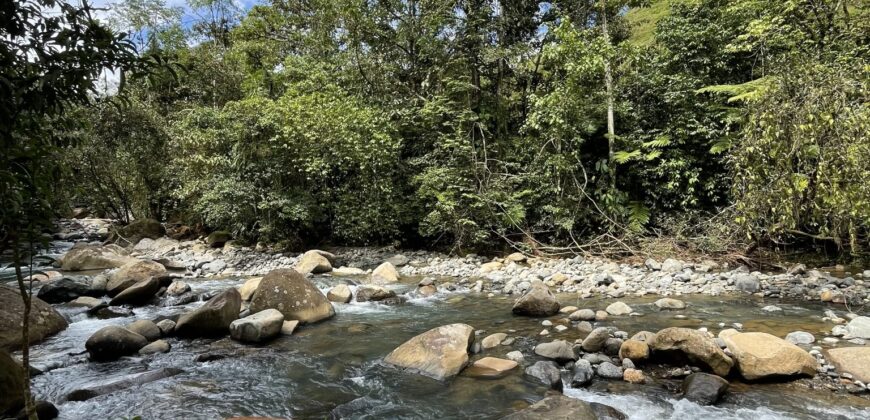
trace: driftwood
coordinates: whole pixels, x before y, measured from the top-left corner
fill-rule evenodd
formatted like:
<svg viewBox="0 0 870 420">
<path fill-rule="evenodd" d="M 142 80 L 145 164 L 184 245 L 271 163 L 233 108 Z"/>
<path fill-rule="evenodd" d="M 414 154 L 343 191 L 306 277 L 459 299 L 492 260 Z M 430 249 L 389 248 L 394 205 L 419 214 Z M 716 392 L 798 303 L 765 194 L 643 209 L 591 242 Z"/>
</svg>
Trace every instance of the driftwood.
<svg viewBox="0 0 870 420">
<path fill-rule="evenodd" d="M 183 370 L 175 368 L 162 368 L 155 370 L 149 371 L 142 373 L 129 375 L 120 380 L 100 385 L 75 390 L 68 394 L 66 398 L 69 401 L 85 401 L 102 395 L 106 395 L 115 392 L 135 386 L 139 386 L 148 383 L 174 376 L 183 372 Z"/>
</svg>

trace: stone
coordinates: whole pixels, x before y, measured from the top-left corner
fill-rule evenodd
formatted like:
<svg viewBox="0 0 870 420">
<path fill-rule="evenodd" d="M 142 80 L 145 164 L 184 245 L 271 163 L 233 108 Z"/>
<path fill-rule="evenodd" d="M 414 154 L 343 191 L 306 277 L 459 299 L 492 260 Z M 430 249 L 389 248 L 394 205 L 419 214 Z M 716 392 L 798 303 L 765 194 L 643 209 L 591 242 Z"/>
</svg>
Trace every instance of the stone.
<svg viewBox="0 0 870 420">
<path fill-rule="evenodd" d="M 189 284 L 183 281 L 179 280 L 175 280 L 167 287 L 166 294 L 172 296 L 180 296 L 192 290 Z"/>
<path fill-rule="evenodd" d="M 576 388 L 588 386 L 592 381 L 595 374 L 592 365 L 588 360 L 581 359 L 576 361 L 573 368 L 571 386 Z"/>
<path fill-rule="evenodd" d="M 813 376 L 817 371 L 818 363 L 809 353 L 793 344 L 772 335 L 760 332 L 751 332 L 733 334 L 726 337 L 722 337 L 731 353 L 742 376 L 749 381 L 768 378 L 801 375 Z"/>
<path fill-rule="evenodd" d="M 506 358 L 510 360 L 512 360 L 518 363 L 523 363 L 525 359 L 524 360 L 524 355 L 519 351 L 514 350 L 506 354 Z"/>
<path fill-rule="evenodd" d="M 630 383 L 635 384 L 642 384 L 646 382 L 646 378 L 643 372 L 640 370 L 632 368 L 626 368 L 623 373 L 623 380 Z"/>
<path fill-rule="evenodd" d="M 437 293 L 437 288 L 433 285 L 425 285 L 417 288 L 417 293 L 421 296 L 426 297 L 431 296 Z"/>
<path fill-rule="evenodd" d="M 734 361 L 729 357 L 716 345 L 714 341 L 699 331 L 686 328 L 672 327 L 659 331 L 649 345 L 655 357 L 687 359 L 689 362 L 696 363 L 720 376 L 726 376 L 734 365 Z"/>
<path fill-rule="evenodd" d="M 682 271 L 684 267 L 683 263 L 681 261 L 670 258 L 667 258 L 661 265 L 661 271 L 672 273 L 677 273 Z"/>
<path fill-rule="evenodd" d="M 494 348 L 500 345 L 502 341 L 504 341 L 508 336 L 504 333 L 494 333 L 484 338 L 481 342 L 481 348 L 485 350 L 488 349 Z"/>
<path fill-rule="evenodd" d="M 89 308 L 93 308 L 103 304 L 103 301 L 100 299 L 88 296 L 81 296 L 68 303 L 69 305 Z"/>
<path fill-rule="evenodd" d="M 604 346 L 609 336 L 609 330 L 603 327 L 599 327 L 591 331 L 587 337 L 582 342 L 581 346 L 584 351 L 592 353 L 600 351 Z"/>
<path fill-rule="evenodd" d="M 599 420 L 625 420 L 629 417 L 625 413 L 613 407 L 603 404 L 595 402 L 588 403 L 592 408 L 596 415 Z"/>
<path fill-rule="evenodd" d="M 533 378 L 538 382 L 545 385 L 550 388 L 561 392 L 563 388 L 560 369 L 556 363 L 551 361 L 539 361 L 525 369 L 524 374 Z"/>
<path fill-rule="evenodd" d="M 847 333 L 845 336 L 846 339 L 853 338 L 870 339 L 870 317 L 864 316 L 859 316 L 852 319 L 846 326 Z"/>
<path fill-rule="evenodd" d="M 82 243 L 74 246 L 60 259 L 61 267 L 62 271 L 74 271 L 97 270 L 117 268 L 136 261 L 134 258 L 129 257 L 123 249 L 115 245 L 101 246 L 86 245 Z"/>
<path fill-rule="evenodd" d="M 285 320 L 297 320 L 303 324 L 316 322 L 330 318 L 336 314 L 332 305 L 323 293 L 312 283 L 297 271 L 289 269 L 277 269 L 271 271 L 263 278 L 251 301 L 250 308 L 251 312 L 255 313 L 271 308 L 279 310 L 284 314 Z"/>
<path fill-rule="evenodd" d="M 150 371 L 128 375 L 118 380 L 105 384 L 84 388 L 74 390 L 65 397 L 69 401 L 85 401 L 99 396 L 108 394 L 170 377 L 182 373 L 182 369 L 172 368 L 162 368 Z"/>
<path fill-rule="evenodd" d="M 519 365 L 516 361 L 490 357 L 485 357 L 474 362 L 466 371 L 468 375 L 475 377 L 495 379 L 500 378 L 505 376 Z"/>
<path fill-rule="evenodd" d="M 79 297 L 86 296 L 98 296 L 90 288 L 90 284 L 83 280 L 66 277 L 55 282 L 43 285 L 36 295 L 40 299 L 48 303 L 65 303 L 73 300 Z"/>
<path fill-rule="evenodd" d="M 295 320 L 291 320 L 287 321 L 283 321 L 280 333 L 283 335 L 288 335 L 288 336 L 293 334 L 299 323 L 299 321 Z"/>
<path fill-rule="evenodd" d="M 606 417 L 600 417 L 593 408 L 592 405 L 579 399 L 567 397 L 563 395 L 551 395 L 522 410 L 501 418 L 504 420 L 555 420 L 559 419 L 584 420 L 593 420 L 606 419 Z"/>
<path fill-rule="evenodd" d="M 449 379 L 458 374 L 469 361 L 468 352 L 474 341 L 474 328 L 466 324 L 457 323 L 434 328 L 412 338 L 402 344 L 387 355 L 384 360 L 388 364 L 413 371 L 420 374 L 439 380 Z"/>
<path fill-rule="evenodd" d="M 619 338 L 609 338 L 605 341 L 604 350 L 603 348 L 604 353 L 610 356 L 617 356 L 621 347 L 623 343 L 623 340 Z"/>
<path fill-rule="evenodd" d="M 359 276 L 365 274 L 365 270 L 359 268 L 342 266 L 333 270 L 330 274 L 334 276 Z"/>
<path fill-rule="evenodd" d="M 0 415 L 8 411 L 15 410 L 24 406 L 24 391 L 23 393 L 24 379 L 23 370 L 20 364 L 5 351 L 0 351 Z"/>
<path fill-rule="evenodd" d="M 239 292 L 241 297 L 243 301 L 250 301 L 260 284 L 263 278 L 261 277 L 255 277 L 247 280 L 239 287 Z"/>
<path fill-rule="evenodd" d="M 153 341 L 161 337 L 161 331 L 159 327 L 153 322 L 149 320 L 138 320 L 126 326 L 126 329 L 130 331 L 141 335 L 149 341 Z"/>
<path fill-rule="evenodd" d="M 519 252 L 515 252 L 505 257 L 505 260 L 509 262 L 520 263 L 526 262 L 527 260 L 527 256 Z"/>
<path fill-rule="evenodd" d="M 858 380 L 864 383 L 870 383 L 870 347 L 842 347 L 825 350 L 827 358 L 836 368 L 838 372 L 851 374 L 855 380 Z"/>
<path fill-rule="evenodd" d="M 584 335 L 588 335 L 593 329 L 593 327 L 591 323 L 587 321 L 582 321 L 577 324 L 576 328 L 580 333 Z"/>
<path fill-rule="evenodd" d="M 148 238 L 153 240 L 158 239 L 166 235 L 166 231 L 163 225 L 153 219 L 140 219 L 132 222 L 125 226 L 113 230 L 109 236 L 108 241 L 114 243 L 118 243 L 125 246 L 137 244 L 144 238 Z"/>
<path fill-rule="evenodd" d="M 395 267 L 401 267 L 407 265 L 410 261 L 410 259 L 404 255 L 398 254 L 388 258 L 386 261 L 393 265 Z"/>
<path fill-rule="evenodd" d="M 616 302 L 607 306 L 606 311 L 608 314 L 616 316 L 626 315 L 632 312 L 632 309 L 626 304 L 622 302 Z"/>
<path fill-rule="evenodd" d="M 219 248 L 223 247 L 226 243 L 232 239 L 232 233 L 225 231 L 215 231 L 208 235 L 205 242 L 209 247 L 214 248 Z"/>
<path fill-rule="evenodd" d="M 56 406 L 50 402 L 46 401 L 34 401 L 34 411 L 38 420 L 49 420 L 57 418 L 59 416 L 59 412 Z M 27 413 L 26 408 L 22 408 L 17 414 L 15 418 L 18 420 L 23 420 L 27 419 Z"/>
<path fill-rule="evenodd" d="M 559 312 L 560 306 L 554 295 L 544 283 L 539 280 L 535 280 L 531 282 L 529 290 L 521 297 L 517 299 L 512 309 L 513 313 L 518 315 L 533 316 L 537 317 L 553 315 Z"/>
<path fill-rule="evenodd" d="M 635 334 L 629 339 L 639 341 L 649 344 L 655 337 L 655 333 L 648 331 L 641 331 Z"/>
<path fill-rule="evenodd" d="M 352 297 L 352 291 L 347 285 L 343 284 L 339 284 L 328 291 L 327 295 L 327 299 L 332 302 L 343 303 L 347 303 L 351 301 Z"/>
<path fill-rule="evenodd" d="M 284 323 L 284 315 L 279 311 L 275 309 L 267 309 L 234 321 L 229 326 L 231 338 L 239 341 L 257 343 L 266 341 L 280 334 Z"/>
<path fill-rule="evenodd" d="M 811 344 L 815 342 L 815 337 L 810 333 L 802 331 L 795 331 L 788 334 L 785 338 L 785 340 L 793 344 L 802 345 L 800 344 L 806 345 Z"/>
<path fill-rule="evenodd" d="M 598 364 L 596 371 L 597 375 L 603 378 L 610 379 L 623 379 L 623 369 L 619 367 L 608 361 Z"/>
<path fill-rule="evenodd" d="M 781 312 L 782 310 L 783 309 L 779 307 L 774 305 L 768 305 L 764 307 L 760 310 L 767 312 Z"/>
<path fill-rule="evenodd" d="M 662 267 L 660 263 L 654 259 L 650 258 L 645 261 L 644 265 L 647 269 L 655 271 L 661 270 Z"/>
<path fill-rule="evenodd" d="M 176 326 L 176 322 L 170 319 L 165 319 L 156 323 L 156 325 L 160 331 L 162 336 L 167 336 L 171 335 L 174 331 Z"/>
<path fill-rule="evenodd" d="M 373 283 L 380 284 L 396 283 L 399 279 L 399 274 L 395 267 L 389 262 L 384 262 L 373 270 L 371 274 L 371 279 Z"/>
<path fill-rule="evenodd" d="M 729 385 L 728 381 L 718 376 L 700 372 L 691 374 L 684 379 L 681 386 L 682 397 L 699 405 L 714 405 L 727 392 Z"/>
<path fill-rule="evenodd" d="M 503 267 L 503 263 L 495 261 L 491 262 L 488 262 L 481 265 L 479 270 L 481 274 L 489 273 L 495 271 L 499 270 Z"/>
<path fill-rule="evenodd" d="M 356 291 L 356 299 L 358 302 L 379 301 L 391 298 L 396 297 L 396 293 L 393 291 L 380 286 L 368 285 L 358 287 Z"/>
<path fill-rule="evenodd" d="M 24 305 L 18 290 L 0 285 L 0 350 L 14 351 L 20 348 L 22 344 L 21 324 L 23 319 Z M 47 303 L 37 297 L 32 297 L 29 330 L 30 343 L 37 343 L 67 328 L 68 324 L 65 318 Z"/>
<path fill-rule="evenodd" d="M 569 315 L 569 319 L 573 321 L 591 321 L 595 319 L 595 312 L 590 309 L 581 309 L 574 312 Z"/>
<path fill-rule="evenodd" d="M 202 337 L 221 336 L 228 333 L 230 324 L 238 318 L 241 307 L 241 297 L 236 288 L 229 288 L 212 298 L 203 305 L 196 309 L 179 317 L 175 329 L 175 334 L 182 337 Z"/>
<path fill-rule="evenodd" d="M 565 363 L 569 361 L 573 361 L 577 358 L 573 350 L 573 346 L 565 340 L 556 340 L 551 342 L 538 344 L 534 350 L 537 355 L 554 360 L 558 363 Z"/>
<path fill-rule="evenodd" d="M 149 302 L 156 294 L 160 289 L 160 283 L 157 277 L 150 277 L 150 278 L 140 281 L 124 289 L 114 296 L 110 302 L 111 306 L 127 305 L 134 306 L 140 306 Z"/>
<path fill-rule="evenodd" d="M 107 292 L 110 296 L 114 296 L 129 287 L 142 281 L 165 274 L 166 270 L 161 264 L 153 261 L 137 261 L 125 265 L 116 271 L 111 275 L 107 284 Z"/>
<path fill-rule="evenodd" d="M 760 289 L 760 285 L 759 280 L 756 275 L 751 274 L 741 273 L 734 276 L 734 282 L 736 289 L 740 291 L 752 293 L 756 292 Z"/>
<path fill-rule="evenodd" d="M 634 362 L 641 362 L 646 360 L 649 358 L 650 350 L 646 342 L 630 339 L 623 342 L 618 353 L 620 359 L 628 359 Z"/>
<path fill-rule="evenodd" d="M 304 275 L 309 273 L 314 274 L 318 274 L 327 273 L 332 271 L 332 267 L 329 259 L 316 250 L 310 250 L 304 253 L 294 268 L 300 273 Z"/>
<path fill-rule="evenodd" d="M 97 361 L 110 361 L 119 359 L 121 357 L 134 354 L 148 344 L 148 340 L 141 335 L 118 326 L 108 326 L 102 328 L 89 337 L 85 344 L 85 346 L 92 360 Z"/>
<path fill-rule="evenodd" d="M 157 340 L 141 348 L 138 352 L 139 354 L 144 355 L 162 353 L 168 353 L 171 349 L 171 345 L 164 340 Z"/>
<path fill-rule="evenodd" d="M 677 310 L 686 308 L 686 304 L 682 301 L 677 299 L 669 298 L 663 298 L 658 300 L 653 304 L 660 309 L 666 309 Z"/>
<path fill-rule="evenodd" d="M 608 313 L 605 311 L 600 310 L 595 312 L 595 321 L 600 321 L 598 322 L 604 321 L 608 319 Z"/>
</svg>

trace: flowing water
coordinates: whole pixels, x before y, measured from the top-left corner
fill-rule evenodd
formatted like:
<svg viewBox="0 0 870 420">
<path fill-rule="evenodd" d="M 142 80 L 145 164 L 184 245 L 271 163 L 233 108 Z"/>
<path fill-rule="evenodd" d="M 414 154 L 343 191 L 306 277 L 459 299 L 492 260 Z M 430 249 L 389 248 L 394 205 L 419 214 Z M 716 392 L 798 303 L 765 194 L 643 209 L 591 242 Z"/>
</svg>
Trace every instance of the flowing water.
<svg viewBox="0 0 870 420">
<path fill-rule="evenodd" d="M 134 309 L 134 318 L 97 319 L 86 316 L 82 309 L 56 306 L 71 321 L 68 329 L 33 348 L 33 366 L 51 369 L 33 379 L 36 398 L 55 402 L 63 419 L 103 418 L 184 419 L 213 419 L 246 415 L 319 419 L 326 418 L 467 418 L 486 419 L 502 417 L 540 399 L 546 390 L 523 376 L 521 368 L 501 379 L 478 379 L 461 375 L 444 383 L 382 365 L 382 357 L 406 340 L 433 327 L 456 322 L 467 323 L 487 334 L 503 331 L 517 340 L 512 346 L 501 346 L 476 356 L 502 357 L 511 350 L 522 350 L 527 364 L 537 359 L 531 350 L 538 338 L 542 320 L 511 315 L 512 297 L 492 297 L 465 291 L 411 299 L 403 305 L 389 306 L 373 303 L 336 304 L 336 316 L 328 321 L 298 328 L 296 333 L 259 346 L 241 344 L 228 339 L 170 340 L 171 352 L 104 363 L 88 363 L 83 344 L 93 332 L 109 324 L 123 325 L 138 319 L 169 317 L 191 310 L 203 302 L 168 308 L 152 306 Z M 796 418 L 850 419 L 870 418 L 870 400 L 849 395 L 837 395 L 825 389 L 811 390 L 799 382 L 788 384 L 743 384 L 733 381 L 730 392 L 717 407 L 703 407 L 678 398 L 664 387 L 661 379 L 642 386 L 598 379 L 589 389 L 565 388 L 565 395 L 614 406 L 635 419 L 773 419 Z M 737 321 L 748 331 L 765 331 L 781 337 L 791 331 L 802 330 L 818 334 L 831 328 L 822 321 L 823 306 L 804 302 L 768 301 L 746 296 L 682 296 L 690 307 L 676 312 L 658 311 L 652 303 L 657 297 L 623 298 L 641 317 L 612 317 L 598 325 L 614 326 L 631 334 L 643 330 L 655 331 L 669 326 L 706 327 L 715 332 Z M 75 389 L 111 382 L 128 375 L 165 367 L 181 368 L 182 374 L 81 402 L 64 402 L 64 397 Z M 189 280 L 195 293 L 214 292 L 242 284 L 243 278 Z M 593 299 L 579 300 L 574 296 L 559 296 L 561 304 L 601 310 L 613 300 Z M 208 352 L 230 353 L 230 357 L 198 363 L 195 356 Z M 582 337 L 575 328 L 559 333 L 551 330 L 551 338 L 571 340 Z M 347 279 L 316 277 L 315 282 L 324 290 Z M 412 290 L 415 279 L 405 279 L 396 288 L 399 293 Z M 768 313 L 760 309 L 769 303 L 782 307 L 782 312 Z M 686 315 L 686 319 L 675 319 L 676 314 Z"/>
</svg>

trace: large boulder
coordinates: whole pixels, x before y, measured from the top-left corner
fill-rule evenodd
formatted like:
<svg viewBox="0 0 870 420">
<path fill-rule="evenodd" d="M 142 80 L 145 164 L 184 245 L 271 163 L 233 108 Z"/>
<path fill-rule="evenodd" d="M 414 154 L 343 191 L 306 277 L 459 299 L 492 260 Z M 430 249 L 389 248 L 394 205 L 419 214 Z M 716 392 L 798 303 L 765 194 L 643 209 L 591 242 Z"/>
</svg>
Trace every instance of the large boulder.
<svg viewBox="0 0 870 420">
<path fill-rule="evenodd" d="M 383 284 L 394 283 L 399 280 L 399 274 L 396 268 L 389 262 L 384 262 L 373 270 L 371 274 L 371 281 L 376 284 Z"/>
<path fill-rule="evenodd" d="M 328 258 L 319 251 L 315 250 L 311 250 L 304 253 L 294 268 L 303 275 L 311 273 L 316 274 L 327 273 L 333 270 Z"/>
<path fill-rule="evenodd" d="M 297 271 L 292 269 L 277 269 L 271 271 L 264 277 L 251 300 L 250 311 L 254 313 L 269 309 L 276 309 L 283 313 L 286 320 L 298 320 L 302 323 L 313 323 L 334 316 L 335 312 L 333 306 L 322 292 L 313 284 Z"/>
<path fill-rule="evenodd" d="M 236 340 L 246 342 L 262 342 L 272 338 L 280 334 L 284 323 L 284 315 L 279 311 L 275 309 L 268 309 L 258 312 L 244 318 L 238 319 L 234 321 L 230 324 L 230 336 Z"/>
<path fill-rule="evenodd" d="M 60 259 L 62 271 L 71 271 L 98 270 L 121 267 L 135 260 L 135 259 L 127 255 L 126 251 L 116 245 L 98 246 L 82 244 L 76 244 Z"/>
<path fill-rule="evenodd" d="M 126 288 L 119 293 L 110 301 L 110 305 L 114 306 L 121 305 L 126 305 L 137 306 L 145 304 L 152 300 L 160 288 L 160 283 L 156 276 L 140 281 Z"/>
<path fill-rule="evenodd" d="M 551 395 L 522 410 L 501 418 L 504 420 L 553 420 L 560 419 L 583 420 L 598 420 L 599 416 L 590 404 L 584 401 L 562 395 Z"/>
<path fill-rule="evenodd" d="M 870 347 L 863 346 L 861 347 L 846 347 L 830 349 L 826 350 L 827 358 L 836 368 L 839 373 L 848 373 L 853 375 L 854 379 L 859 380 L 865 383 L 870 383 Z"/>
<path fill-rule="evenodd" d="M 700 372 L 691 374 L 683 380 L 681 387 L 682 393 L 682 397 L 698 404 L 703 405 L 713 405 L 724 395 L 729 386 L 728 381 L 718 376 Z"/>
<path fill-rule="evenodd" d="M 86 341 L 85 346 L 92 360 L 99 361 L 110 361 L 119 359 L 121 357 L 137 353 L 140 349 L 148 344 L 148 340 L 140 334 L 133 332 L 121 327 L 112 325 L 105 327 L 97 331 Z"/>
<path fill-rule="evenodd" d="M 658 332 L 649 344 L 650 348 L 656 357 L 687 359 L 690 362 L 698 364 L 702 367 L 710 370 L 720 376 L 726 376 L 734 364 L 733 360 L 724 353 L 714 341 L 701 332 L 686 328 L 673 327 L 664 329 Z"/>
<path fill-rule="evenodd" d="M 474 341 L 474 328 L 466 324 L 457 323 L 434 328 L 414 337 L 402 344 L 386 356 L 384 360 L 388 364 L 407 369 L 438 380 L 448 379 L 456 375 L 465 367 L 469 360 L 468 351 Z"/>
<path fill-rule="evenodd" d="M 156 262 L 146 260 L 144 261 L 136 261 L 125 265 L 113 273 L 108 281 L 106 291 L 110 296 L 114 296 L 131 286 L 135 284 L 153 277 L 160 276 L 166 273 L 164 266 Z"/>
<path fill-rule="evenodd" d="M 24 404 L 24 397 L 23 388 L 24 382 L 23 371 L 20 364 L 4 351 L 0 350 L 0 415 L 9 411 L 22 407 Z"/>
<path fill-rule="evenodd" d="M 18 291 L 4 286 L 0 286 L 0 350 L 14 351 L 20 348 L 22 344 L 21 330 L 24 308 L 22 299 Z M 37 297 L 33 297 L 31 301 L 31 308 L 29 328 L 29 337 L 31 343 L 39 342 L 50 336 L 67 328 L 68 324 L 65 318 L 48 304 Z"/>
<path fill-rule="evenodd" d="M 802 375 L 814 375 L 817 371 L 818 363 L 809 353 L 793 344 L 770 334 L 759 332 L 750 332 L 727 335 L 722 338 L 732 354 L 742 376 L 748 380 L 754 380 L 775 377 Z"/>
<path fill-rule="evenodd" d="M 515 302 L 512 311 L 516 315 L 535 316 L 540 317 L 553 315 L 559 312 L 560 306 L 554 295 L 544 283 L 538 280 L 531 281 L 530 289 Z"/>
<path fill-rule="evenodd" d="M 166 236 L 166 231 L 163 225 L 154 219 L 139 219 L 125 226 L 113 230 L 108 239 L 109 242 L 117 243 L 125 246 L 138 244 L 143 238 L 156 239 Z"/>
<path fill-rule="evenodd" d="M 257 277 L 246 280 L 244 284 L 239 287 L 240 294 L 243 301 L 250 301 L 260 284 L 262 277 Z"/>
<path fill-rule="evenodd" d="M 69 302 L 83 296 L 99 296 L 99 292 L 92 290 L 89 282 L 83 279 L 77 279 L 66 277 L 60 280 L 44 285 L 37 294 L 37 297 L 48 303 L 56 304 Z"/>
<path fill-rule="evenodd" d="M 231 323 L 238 318 L 241 306 L 241 297 L 236 288 L 230 288 L 213 297 L 207 303 L 191 312 L 183 315 L 178 319 L 175 329 L 175 335 L 186 337 L 199 337 L 218 336 L 226 334 Z"/>
</svg>

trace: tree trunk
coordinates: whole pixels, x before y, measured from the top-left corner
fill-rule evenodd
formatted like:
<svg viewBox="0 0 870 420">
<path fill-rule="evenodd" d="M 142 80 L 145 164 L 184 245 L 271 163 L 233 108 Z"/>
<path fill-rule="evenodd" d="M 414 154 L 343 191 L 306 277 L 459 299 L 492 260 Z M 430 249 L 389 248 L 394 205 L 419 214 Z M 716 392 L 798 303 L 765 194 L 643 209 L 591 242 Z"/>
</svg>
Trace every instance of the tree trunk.
<svg viewBox="0 0 870 420">
<path fill-rule="evenodd" d="M 32 292 L 30 288 L 25 285 L 25 281 L 21 269 L 21 256 L 18 241 L 12 240 L 12 246 L 16 277 L 21 297 L 24 304 L 24 308 L 22 326 L 22 375 L 24 379 L 24 389 L 25 407 L 28 419 L 33 420 L 37 420 L 34 402 L 31 394 L 30 383 L 30 365 L 29 342 L 29 330 Z"/>
<path fill-rule="evenodd" d="M 606 91 L 607 107 L 607 123 L 608 155 L 608 169 L 610 173 L 611 186 L 615 188 L 615 168 L 613 160 L 615 133 L 614 108 L 613 79 L 611 68 L 608 55 L 604 57 L 604 74 Z M 602 33 L 605 44 L 610 48 L 610 41 L 607 21 L 606 0 L 601 0 Z"/>
</svg>

